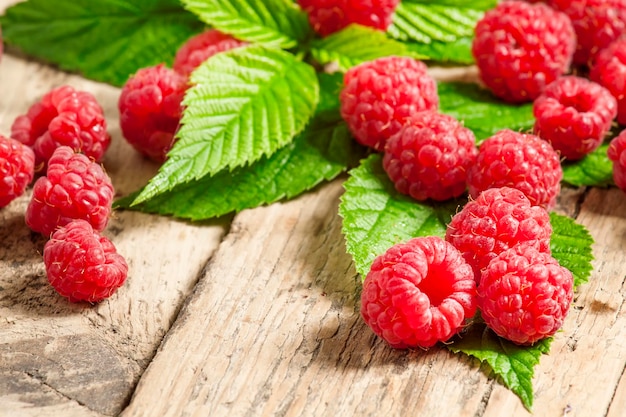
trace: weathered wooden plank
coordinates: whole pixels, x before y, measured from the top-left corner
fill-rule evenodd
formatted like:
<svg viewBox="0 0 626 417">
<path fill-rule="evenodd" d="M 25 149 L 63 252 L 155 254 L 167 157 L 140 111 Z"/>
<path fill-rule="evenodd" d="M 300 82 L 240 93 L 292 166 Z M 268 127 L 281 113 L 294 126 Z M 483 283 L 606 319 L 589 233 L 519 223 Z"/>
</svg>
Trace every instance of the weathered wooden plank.
<svg viewBox="0 0 626 417">
<path fill-rule="evenodd" d="M 623 415 L 623 386 L 615 393 L 626 365 L 626 315 L 623 308 L 626 291 L 626 210 L 626 196 L 619 190 L 591 189 L 583 202 L 577 221 L 589 228 L 596 241 L 594 248 L 594 270 L 589 282 L 581 286 L 561 332 L 556 335 L 549 355 L 542 358 L 535 384 L 536 395 L 534 409 L 536 415 L 557 416 L 569 414 L 579 416 L 605 416 L 611 406 L 613 415 Z M 506 409 L 506 415 L 519 416 L 529 416 L 512 394 L 500 387 L 495 387 L 483 417 L 501 416 Z"/>
<path fill-rule="evenodd" d="M 115 213 L 104 234 L 111 238 L 130 265 L 129 281 L 110 299 L 96 306 L 72 305 L 57 295 L 47 283 L 41 255 L 45 239 L 29 231 L 24 222 L 23 215 L 30 196 L 29 192 L 0 211 L 0 367 L 0 415 L 38 415 L 117 415 L 127 402 L 141 373 L 151 359 L 162 338 L 174 320 L 183 301 L 192 290 L 201 271 L 227 228 L 227 222 L 197 225 L 131 212 Z M 103 163 L 118 193 L 126 194 L 136 189 L 155 173 L 157 166 L 141 157 L 123 140 L 118 126 L 117 101 L 120 90 L 5 54 L 0 65 L 0 133 L 8 136 L 13 119 L 53 87 L 64 84 L 92 92 L 103 106 L 113 141 Z"/>
</svg>

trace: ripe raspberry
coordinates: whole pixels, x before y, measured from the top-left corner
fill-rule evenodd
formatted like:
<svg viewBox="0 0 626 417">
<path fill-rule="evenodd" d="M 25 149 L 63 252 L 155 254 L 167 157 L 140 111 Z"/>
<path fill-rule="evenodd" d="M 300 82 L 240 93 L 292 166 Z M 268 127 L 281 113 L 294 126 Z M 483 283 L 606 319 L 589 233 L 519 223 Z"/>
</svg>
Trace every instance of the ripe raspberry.
<svg viewBox="0 0 626 417">
<path fill-rule="evenodd" d="M 73 302 L 85 301 L 92 303 L 97 303 L 107 298 L 123 285 L 127 277 L 128 267 L 124 258 L 118 254 L 114 245 L 110 240 L 96 232 L 88 222 L 79 219 L 70 222 L 53 233 L 50 240 L 44 245 L 43 258 L 48 280 L 58 293 Z"/>
<path fill-rule="evenodd" d="M 590 72 L 590 78 L 601 85 L 608 89 L 617 100 L 617 120 L 621 125 L 626 125 L 626 35 L 612 43 L 606 48 L 597 54 L 593 65 Z"/>
<path fill-rule="evenodd" d="M 595 58 L 596 54 L 622 35 L 626 34 L 626 0 L 549 0 L 548 4 L 555 9 L 564 12 L 570 19 L 576 32 L 577 42 L 576 50 L 573 57 L 573 63 L 583 65 L 590 65 Z"/>
<path fill-rule="evenodd" d="M 521 1 L 504 1 L 486 13 L 475 27 L 475 35 L 472 46 L 472 52 L 479 70 L 481 80 L 495 95 L 509 102 L 523 102 L 532 101 L 555 79 L 568 71 L 575 47 L 575 32 L 567 16 L 541 3 L 533 4 Z"/>
<path fill-rule="evenodd" d="M 158 162 L 163 162 L 174 143 L 174 136 L 178 128 L 182 112 L 182 102 L 187 86 L 185 77 L 161 64 L 156 66 L 141 69 L 128 79 L 122 89 L 118 104 L 120 115 L 120 125 L 124 138 L 139 152 Z"/>
<path fill-rule="evenodd" d="M 552 233 L 552 229 L 548 212 L 541 207 L 533 206 L 522 192 L 513 188 L 504 187 L 485 190 L 474 200 L 470 200 L 458 213 L 454 215 L 447 228 L 445 239 L 460 251 L 473 269 L 477 282 L 481 272 L 497 255 L 521 242 L 534 242 L 540 251 L 550 253 L 550 237 Z"/>
<path fill-rule="evenodd" d="M 23 194 L 26 188 L 33 180 L 34 174 L 35 155 L 31 149 L 17 140 L 0 135 L 0 208 L 7 206 L 11 201 Z"/>
<path fill-rule="evenodd" d="M 480 145 L 477 159 L 475 164 L 471 166 L 468 172 L 468 184 L 471 197 L 475 198 L 483 191 L 489 188 L 508 186 L 515 188 L 523 192 L 533 205 L 538 205 L 551 209 L 556 203 L 556 199 L 560 191 L 560 183 L 563 174 L 558 155 L 549 143 L 534 135 L 520 133 L 506 129 L 498 132 Z"/>
<path fill-rule="evenodd" d="M 417 113 L 407 121 L 398 134 L 391 137 L 386 143 L 383 166 L 398 191 L 411 196 L 420 201 L 430 199 L 441 201 L 460 196 L 467 189 L 466 172 L 470 165 L 474 163 L 478 151 L 475 145 L 475 137 L 471 130 L 464 127 L 453 117 L 430 111 Z"/>
<path fill-rule="evenodd" d="M 101 231 L 105 228 L 109 218 L 114 193 L 111 180 L 99 164 L 92 161 L 84 155 L 75 153 L 71 148 L 63 146 L 58 148 L 50 158 L 46 175 L 39 178 L 34 185 L 32 198 L 27 208 L 25 218 L 27 224 L 32 230 L 48 236 L 59 226 L 63 226 L 75 219 L 82 219 L 88 221 L 96 231 Z"/>
<path fill-rule="evenodd" d="M 439 341 L 446 341 L 463 328 L 466 320 L 474 316 L 476 309 L 476 290 L 474 278 L 471 268 L 452 245 L 437 237 L 413 238 L 405 243 L 395 245 L 384 254 L 376 258 L 364 282 L 361 298 L 361 313 L 364 320 L 374 332 L 395 348 L 419 347 L 426 348 L 433 346 Z"/>
<path fill-rule="evenodd" d="M 534 133 L 549 142 L 561 156 L 571 160 L 576 160 L 580 159 L 600 146 L 611 127 L 611 124 L 617 113 L 617 102 L 607 89 L 596 83 L 580 77 L 572 76 L 564 76 L 551 83 L 542 94 L 533 102 L 533 110 L 536 121 L 534 128 Z"/>
<path fill-rule="evenodd" d="M 96 161 L 101 160 L 110 144 L 111 139 L 108 133 L 103 111 L 96 99 L 91 93 L 83 91 L 77 91 L 73 87 L 65 85 L 54 89 L 44 95 L 40 101 L 31 106 L 26 114 L 16 118 L 11 128 L 11 137 L 33 148 L 36 158 L 36 171 L 45 171 L 45 165 L 56 149 L 61 146 L 68 146 L 77 152 L 81 152 Z"/>
<path fill-rule="evenodd" d="M 397 133 L 408 118 L 417 112 L 428 110 L 437 110 L 439 103 L 436 81 L 427 74 L 427 67 L 423 62 L 405 57 L 390 56 L 377 59 L 356 66 L 347 71 L 344 77 L 344 86 L 340 94 L 341 105 L 340 110 L 356 140 L 379 151 L 383 151 L 386 140 Z"/>
<path fill-rule="evenodd" d="M 316 32 L 322 36 L 326 36 L 342 29 L 351 24 L 358 24 L 384 31 L 388 28 L 392 21 L 393 13 L 401 0 L 370 0 L 365 2 L 361 0 L 299 0 L 298 3 L 308 15 L 310 24 Z"/>
<path fill-rule="evenodd" d="M 623 130 L 618 136 L 611 140 L 607 153 L 610 160 L 613 161 L 613 176 L 615 184 L 626 193 L 626 130 Z"/>
<path fill-rule="evenodd" d="M 243 46 L 247 44 L 219 31 L 214 29 L 210 29 L 192 37 L 183 44 L 178 50 L 175 57 L 173 65 L 173 69 L 180 74 L 187 77 L 193 70 L 210 57 L 217 53 L 222 52 L 238 47 Z"/>
<path fill-rule="evenodd" d="M 535 246 L 527 244 L 519 244 L 500 254 L 492 260 L 482 273 L 478 291 L 478 303 L 483 318 L 488 326 L 498 335 L 518 344 L 529 345 L 539 340 L 552 335 L 561 327 L 566 316 L 573 298 L 573 278 L 571 272 L 562 266 L 549 254 L 539 251 Z"/>
</svg>

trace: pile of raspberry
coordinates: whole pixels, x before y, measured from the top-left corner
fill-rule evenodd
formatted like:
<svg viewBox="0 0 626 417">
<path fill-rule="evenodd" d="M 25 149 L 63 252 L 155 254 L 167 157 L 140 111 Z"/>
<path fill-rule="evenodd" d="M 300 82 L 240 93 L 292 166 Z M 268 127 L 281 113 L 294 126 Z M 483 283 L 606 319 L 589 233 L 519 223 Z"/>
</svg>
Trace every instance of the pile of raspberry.
<svg viewBox="0 0 626 417">
<path fill-rule="evenodd" d="M 70 86 L 64 85 L 50 91 L 28 109 L 27 113 L 16 118 L 11 128 L 11 137 L 0 136 L 0 207 L 4 207 L 26 192 L 27 187 L 34 182 L 30 199 L 25 212 L 25 223 L 32 231 L 42 234 L 47 240 L 43 249 L 43 260 L 49 284 L 62 296 L 73 302 L 97 303 L 109 297 L 126 281 L 129 266 L 109 239 L 101 235 L 109 221 L 114 193 L 112 182 L 100 163 L 110 143 L 103 111 L 92 93 L 76 90 Z"/>
</svg>

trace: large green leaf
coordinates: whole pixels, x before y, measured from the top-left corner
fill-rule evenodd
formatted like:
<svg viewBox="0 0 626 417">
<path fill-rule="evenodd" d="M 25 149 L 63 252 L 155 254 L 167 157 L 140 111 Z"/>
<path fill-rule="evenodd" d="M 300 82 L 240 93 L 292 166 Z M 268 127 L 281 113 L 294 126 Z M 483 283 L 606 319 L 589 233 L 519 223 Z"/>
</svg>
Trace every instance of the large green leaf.
<svg viewBox="0 0 626 417">
<path fill-rule="evenodd" d="M 574 279 L 574 287 L 587 282 L 593 268 L 591 263 L 594 258 L 592 251 L 592 247 L 594 240 L 588 230 L 582 225 L 578 224 L 571 218 L 552 212 L 550 214 L 550 220 L 553 230 L 550 243 L 552 256 L 559 261 L 560 265 L 568 269 L 572 272 Z"/>
<path fill-rule="evenodd" d="M 517 395 L 528 410 L 532 408 L 534 396 L 532 382 L 535 366 L 539 363 L 541 355 L 549 352 L 552 338 L 543 339 L 531 346 L 519 346 L 498 336 L 483 323 L 479 322 L 473 324 L 461 337 L 455 338 L 453 343 L 447 345 L 448 349 L 456 353 L 461 352 L 474 357 L 482 362 L 486 362 L 493 371 L 508 388 Z"/>
<path fill-rule="evenodd" d="M 170 64 L 177 49 L 186 39 L 202 30 L 204 25 L 192 14 L 182 8 L 179 0 L 28 0 L 8 8 L 0 18 L 5 42 L 15 46 L 28 54 L 56 64 L 62 69 L 81 72 L 85 77 L 121 86 L 138 69 L 164 62 Z"/>
<path fill-rule="evenodd" d="M 186 107 L 178 134 L 178 138 L 165 163 L 137 198 L 135 204 L 172 189 L 176 186 L 214 174 L 223 169 L 230 169 L 252 163 L 264 156 L 270 155 L 293 140 L 294 136 L 302 131 L 314 112 L 319 98 L 319 84 L 314 70 L 311 66 L 296 59 L 293 55 L 281 50 L 256 45 L 233 50 L 213 56 L 192 73 L 191 81 L 194 86 L 187 92 L 184 102 Z"/>
<path fill-rule="evenodd" d="M 406 45 L 390 38 L 384 32 L 358 25 L 351 25 L 346 28 L 331 35 L 313 42 L 311 48 L 311 53 L 318 62 L 325 64 L 332 62 L 337 63 L 340 70 L 345 71 L 358 64 L 378 58 L 391 55 L 420 57 L 418 54 L 410 52 Z"/>
<path fill-rule="evenodd" d="M 607 154 L 608 144 L 604 144 L 594 151 L 578 161 L 572 162 L 563 162 L 563 181 L 575 186 L 607 186 L 613 184 L 613 164 Z"/>
<path fill-rule="evenodd" d="M 252 165 L 238 168 L 231 172 L 223 171 L 213 176 L 206 176 L 197 181 L 186 183 L 132 208 L 140 211 L 172 215 L 176 217 L 197 220 L 206 219 L 275 202 L 284 198 L 292 198 L 312 188 L 323 181 L 332 179 L 348 168 L 355 165 L 363 151 L 349 133 L 346 124 L 339 118 L 318 117 L 307 129 L 292 142 L 269 157 L 263 158 Z M 132 196 L 117 203 L 118 207 L 128 207 L 133 200 Z"/>
<path fill-rule="evenodd" d="M 414 237 L 435 235 L 444 237 L 447 224 L 462 202 L 454 200 L 444 204 L 428 204 L 420 203 L 408 196 L 398 193 L 382 167 L 382 158 L 380 154 L 373 154 L 361 162 L 360 166 L 350 171 L 350 178 L 344 183 L 345 191 L 340 202 L 339 213 L 343 217 L 342 230 L 346 240 L 347 252 L 352 255 L 358 273 L 365 277 L 375 257 L 383 253 L 394 244 L 406 241 Z"/>
<path fill-rule="evenodd" d="M 182 0 L 186 8 L 194 13 L 210 26 L 233 35 L 242 40 L 285 48 L 295 47 L 311 35 L 311 30 L 306 14 L 290 0 Z"/>
<path fill-rule="evenodd" d="M 438 90 L 440 101 L 440 111 L 453 116 L 474 132 L 478 143 L 502 129 L 510 129 L 516 131 L 528 131 L 532 129 L 534 122 L 534 118 L 532 110 L 532 103 L 520 105 L 509 104 L 498 99 L 487 90 L 474 83 L 448 82 L 438 82 Z"/>
</svg>

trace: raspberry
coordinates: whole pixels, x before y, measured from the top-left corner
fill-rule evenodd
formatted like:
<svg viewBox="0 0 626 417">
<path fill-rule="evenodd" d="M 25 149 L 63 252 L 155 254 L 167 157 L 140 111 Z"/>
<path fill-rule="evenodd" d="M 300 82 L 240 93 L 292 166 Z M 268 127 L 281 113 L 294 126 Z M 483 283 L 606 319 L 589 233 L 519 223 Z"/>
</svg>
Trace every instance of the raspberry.
<svg viewBox="0 0 626 417">
<path fill-rule="evenodd" d="M 99 164 L 92 161 L 85 155 L 75 153 L 71 148 L 63 146 L 58 148 L 50 158 L 46 175 L 39 178 L 35 183 L 31 200 L 27 208 L 25 218 L 27 224 L 32 230 L 48 236 L 59 226 L 63 226 L 75 219 L 82 219 L 88 221 L 95 230 L 102 231 L 106 226 L 110 215 L 113 196 L 113 188 L 111 180 Z"/>
<path fill-rule="evenodd" d="M 122 286 L 127 277 L 128 267 L 124 258 L 118 254 L 114 245 L 110 240 L 96 232 L 88 222 L 78 219 L 70 222 L 53 233 L 50 240 L 44 245 L 43 258 L 48 280 L 58 293 L 72 302 L 86 301 L 92 303 L 96 303 L 105 299 Z"/>
<path fill-rule="evenodd" d="M 548 212 L 541 207 L 533 206 L 524 194 L 519 190 L 507 187 L 489 189 L 483 192 L 474 200 L 470 200 L 458 213 L 454 215 L 447 228 L 445 239 L 460 251 L 468 263 L 472 266 L 477 282 L 481 272 L 497 255 L 521 242 L 534 242 L 541 251 L 549 253 L 552 229 Z"/>
<path fill-rule="evenodd" d="M 427 68 L 424 63 L 411 58 L 393 56 L 376 59 L 356 66 L 347 71 L 344 77 L 344 86 L 340 94 L 341 114 L 358 142 L 382 152 L 386 140 L 398 132 L 406 120 L 416 112 L 428 110 L 437 110 L 439 103 L 436 81 L 427 74 Z"/>
<path fill-rule="evenodd" d="M 299 0 L 298 3 L 308 15 L 309 21 L 314 30 L 323 37 L 342 29 L 351 24 L 358 24 L 385 31 L 391 23 L 394 12 L 401 0 L 370 0 L 365 2 L 361 0 Z"/>
<path fill-rule="evenodd" d="M 533 205 L 539 205 L 551 209 L 556 203 L 556 199 L 560 191 L 560 183 L 563 174 L 558 155 L 549 143 L 532 134 L 525 134 L 504 129 L 487 139 L 480 145 L 477 159 L 475 164 L 471 166 L 468 172 L 468 184 L 471 197 L 475 198 L 483 191 L 489 188 L 508 186 L 515 188 L 523 192 Z"/>
<path fill-rule="evenodd" d="M 81 152 L 97 161 L 101 160 L 110 144 L 111 139 L 108 133 L 103 110 L 92 93 L 75 90 L 72 86 L 65 85 L 54 89 L 43 96 L 40 101 L 32 105 L 26 114 L 16 118 L 11 128 L 11 137 L 33 148 L 36 158 L 37 172 L 45 170 L 45 165 L 56 149 L 61 146 L 69 146 L 77 152 Z"/>
<path fill-rule="evenodd" d="M 533 4 L 520 1 L 506 1 L 499 4 L 493 9 L 486 12 L 475 28 L 475 35 L 472 45 L 472 52 L 479 70 L 480 78 L 493 94 L 509 102 L 523 102 L 532 101 L 555 79 L 568 71 L 575 47 L 575 34 L 571 23 L 567 16 L 541 3 Z"/>
<path fill-rule="evenodd" d="M 463 328 L 466 320 L 472 318 L 476 310 L 476 287 L 471 267 L 466 263 L 455 248 L 440 238 L 431 236 L 412 239 L 405 243 L 395 245 L 384 254 L 376 258 L 364 282 L 361 297 L 361 313 L 364 320 L 377 335 L 381 337 L 394 348 L 418 347 L 427 348 L 449 339 Z"/>
<path fill-rule="evenodd" d="M 571 160 L 576 160 L 580 159 L 600 146 L 611 127 L 611 124 L 617 113 L 617 102 L 608 90 L 600 85 L 587 79 L 574 76 L 564 76 L 551 83 L 542 94 L 533 102 L 533 110 L 536 120 L 533 132 L 549 142 L 561 156 Z"/>
<path fill-rule="evenodd" d="M 588 65 L 592 63 L 596 54 L 622 35 L 626 33 L 626 0 L 549 0 L 548 4 L 555 9 L 564 12 L 570 19 L 576 32 L 577 44 L 573 59 L 574 64 Z"/>
<path fill-rule="evenodd" d="M 420 201 L 430 199 L 441 201 L 460 196 L 466 189 L 466 171 L 476 158 L 477 152 L 474 134 L 451 116 L 429 111 L 416 114 L 407 121 L 398 134 L 391 137 L 386 143 L 383 166 L 398 191 L 403 194 L 407 194 Z"/>
<path fill-rule="evenodd" d="M 485 323 L 498 335 L 518 344 L 529 345 L 539 340 L 552 335 L 561 327 L 566 316 L 573 298 L 573 278 L 571 272 L 562 266 L 549 254 L 539 251 L 535 246 L 527 244 L 519 244 L 503 252 L 493 259 L 482 273 L 478 291 L 478 304 Z"/>
<path fill-rule="evenodd" d="M 174 60 L 173 69 L 182 75 L 187 76 L 204 61 L 217 53 L 226 51 L 247 44 L 219 31 L 214 29 L 210 29 L 192 37 L 183 44 L 178 50 Z"/>
<path fill-rule="evenodd" d="M 610 160 L 613 161 L 613 176 L 615 184 L 626 193 L 626 130 L 623 130 L 618 136 L 611 140 L 607 153 Z"/>
<path fill-rule="evenodd" d="M 136 150 L 157 162 L 163 162 L 174 143 L 174 137 L 179 125 L 182 112 L 182 102 L 187 86 L 185 77 L 161 64 L 156 66 L 141 69 L 128 79 L 122 89 L 118 104 L 120 115 L 120 127 L 125 138 Z"/>
<path fill-rule="evenodd" d="M 7 206 L 11 201 L 23 194 L 26 188 L 33 180 L 34 174 L 35 155 L 31 149 L 17 140 L 0 135 L 0 208 Z"/>
<path fill-rule="evenodd" d="M 621 125 L 626 125 L 626 35 L 612 43 L 606 48 L 597 54 L 589 75 L 591 79 L 608 89 L 617 100 L 617 120 Z"/>
</svg>

